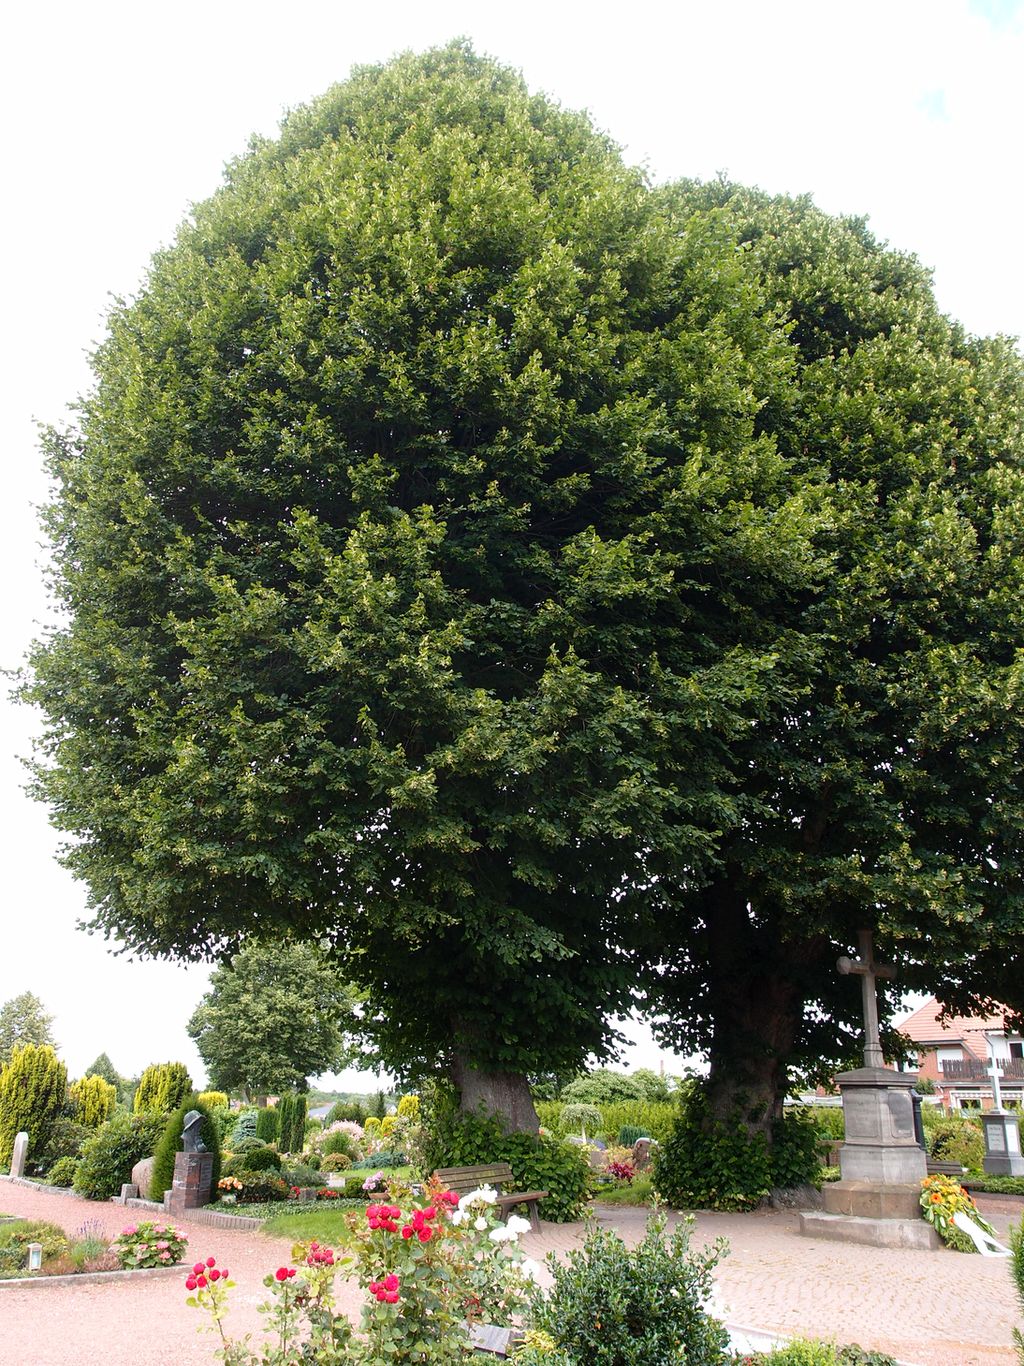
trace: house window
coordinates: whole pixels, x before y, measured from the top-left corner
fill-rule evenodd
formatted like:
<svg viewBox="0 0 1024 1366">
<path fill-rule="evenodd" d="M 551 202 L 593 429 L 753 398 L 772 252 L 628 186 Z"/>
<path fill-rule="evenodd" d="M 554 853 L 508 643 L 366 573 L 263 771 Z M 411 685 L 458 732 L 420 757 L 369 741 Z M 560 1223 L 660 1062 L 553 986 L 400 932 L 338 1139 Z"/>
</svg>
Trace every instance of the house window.
<svg viewBox="0 0 1024 1366">
<path fill-rule="evenodd" d="M 1024 1041 L 1009 1041 L 1009 1055 L 1011 1058 L 1024 1059 Z"/>
</svg>

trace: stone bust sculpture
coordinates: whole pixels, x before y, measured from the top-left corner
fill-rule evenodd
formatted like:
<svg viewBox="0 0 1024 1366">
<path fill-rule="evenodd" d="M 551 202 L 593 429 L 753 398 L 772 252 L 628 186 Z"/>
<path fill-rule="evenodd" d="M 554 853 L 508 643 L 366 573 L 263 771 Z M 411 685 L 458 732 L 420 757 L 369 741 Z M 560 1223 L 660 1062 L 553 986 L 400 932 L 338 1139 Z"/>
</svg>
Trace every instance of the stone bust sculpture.
<svg viewBox="0 0 1024 1366">
<path fill-rule="evenodd" d="M 200 1127 L 204 1116 L 198 1110 L 191 1110 L 184 1116 L 183 1137 L 183 1151 L 187 1153 L 192 1152 L 200 1153 L 208 1151 L 200 1138 Z"/>
</svg>

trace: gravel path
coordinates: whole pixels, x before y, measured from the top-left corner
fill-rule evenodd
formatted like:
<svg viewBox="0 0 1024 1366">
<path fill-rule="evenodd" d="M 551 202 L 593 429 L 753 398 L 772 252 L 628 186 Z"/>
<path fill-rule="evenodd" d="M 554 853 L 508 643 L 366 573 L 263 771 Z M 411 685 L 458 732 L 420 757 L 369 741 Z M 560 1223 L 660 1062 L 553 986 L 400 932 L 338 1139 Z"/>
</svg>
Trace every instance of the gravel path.
<svg viewBox="0 0 1024 1366">
<path fill-rule="evenodd" d="M 779 1333 L 833 1337 L 889 1352 L 913 1366 L 1011 1366 L 1017 1359 L 1010 1345 L 1012 1326 L 1020 1321 L 1006 1261 L 942 1252 L 896 1251 L 801 1238 L 793 1214 L 700 1215 L 694 1243 L 705 1245 L 724 1235 L 731 1249 L 716 1275 L 717 1295 L 732 1323 Z M 183 1277 L 28 1289 L 0 1288 L 0 1366 L 213 1366 L 214 1340 L 196 1331 L 205 1317 L 185 1305 Z M 212 1228 L 180 1220 L 190 1239 L 189 1261 L 212 1254 L 229 1267 L 236 1285 L 230 1322 L 233 1335 L 259 1334 L 258 1303 L 265 1297 L 262 1276 L 288 1260 L 291 1242 L 254 1233 Z M 147 1213 L 53 1194 L 0 1180 L 0 1212 L 51 1220 L 72 1233 L 90 1220 L 111 1236 Z M 537 1258 L 581 1244 L 584 1226 L 543 1224 L 541 1235 L 525 1235 L 523 1249 Z M 597 1215 L 631 1243 L 642 1235 L 645 1210 L 603 1207 Z M 1002 1235 L 1021 1207 L 1010 1202 L 979 1202 Z M 354 1319 L 362 1296 L 354 1285 L 345 1285 L 339 1299 Z"/>
</svg>

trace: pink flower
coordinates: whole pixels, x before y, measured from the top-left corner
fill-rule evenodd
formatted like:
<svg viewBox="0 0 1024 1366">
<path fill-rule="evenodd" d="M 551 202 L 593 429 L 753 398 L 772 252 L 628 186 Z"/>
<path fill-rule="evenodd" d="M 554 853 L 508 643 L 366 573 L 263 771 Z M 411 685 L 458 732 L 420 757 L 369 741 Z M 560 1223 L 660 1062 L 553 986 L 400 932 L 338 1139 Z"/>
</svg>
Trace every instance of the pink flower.
<svg viewBox="0 0 1024 1366">
<path fill-rule="evenodd" d="M 382 1284 L 386 1291 L 394 1291 L 398 1290 L 400 1284 L 399 1279 L 394 1273 L 390 1273 L 384 1280 Z"/>
<path fill-rule="evenodd" d="M 189 1275 L 186 1279 L 186 1288 L 190 1291 L 197 1289 L 197 1283 L 196 1279 L 193 1275 Z"/>
<path fill-rule="evenodd" d="M 205 1263 L 201 1262 L 197 1262 L 192 1269 L 193 1275 L 197 1276 L 203 1273 L 205 1269 Z"/>
<path fill-rule="evenodd" d="M 170 1260 L 170 1252 L 164 1251 L 159 1253 L 159 1259 L 166 1262 Z"/>
<path fill-rule="evenodd" d="M 168 1241 L 164 1240 L 156 1241 L 155 1247 L 161 1251 L 167 1249 L 169 1245 Z"/>
<path fill-rule="evenodd" d="M 134 1236 L 137 1232 L 137 1226 L 133 1225 L 124 1229 L 121 1236 L 126 1237 Z"/>
</svg>

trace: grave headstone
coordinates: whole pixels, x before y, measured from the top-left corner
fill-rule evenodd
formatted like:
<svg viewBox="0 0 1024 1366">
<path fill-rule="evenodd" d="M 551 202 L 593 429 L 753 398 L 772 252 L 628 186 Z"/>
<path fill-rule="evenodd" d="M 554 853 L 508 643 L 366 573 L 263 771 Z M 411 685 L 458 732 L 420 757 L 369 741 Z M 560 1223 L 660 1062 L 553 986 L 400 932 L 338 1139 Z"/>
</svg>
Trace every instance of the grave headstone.
<svg viewBox="0 0 1024 1366">
<path fill-rule="evenodd" d="M 14 1142 L 10 1168 L 10 1175 L 14 1177 L 23 1177 L 27 1158 L 29 1136 L 27 1132 L 21 1131 L 16 1136 Z"/>
</svg>

